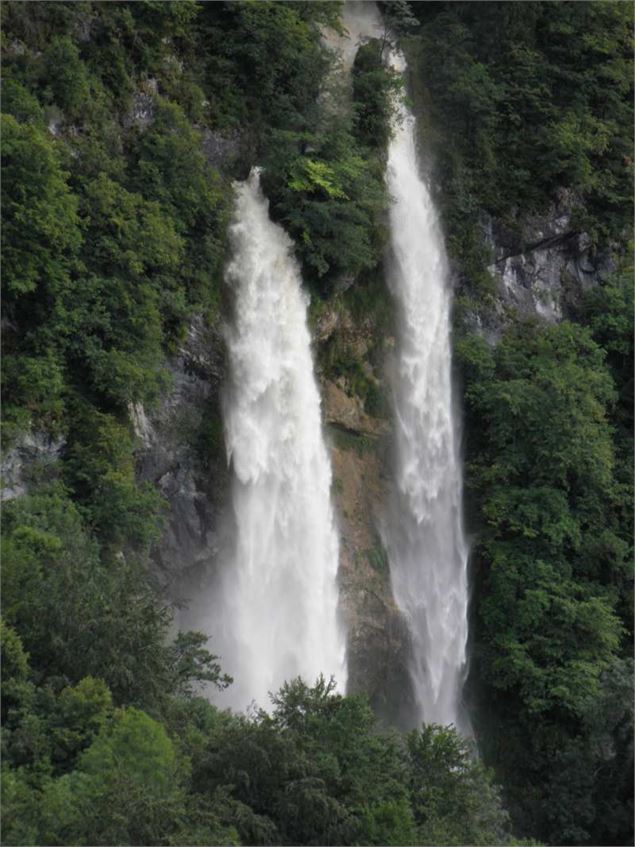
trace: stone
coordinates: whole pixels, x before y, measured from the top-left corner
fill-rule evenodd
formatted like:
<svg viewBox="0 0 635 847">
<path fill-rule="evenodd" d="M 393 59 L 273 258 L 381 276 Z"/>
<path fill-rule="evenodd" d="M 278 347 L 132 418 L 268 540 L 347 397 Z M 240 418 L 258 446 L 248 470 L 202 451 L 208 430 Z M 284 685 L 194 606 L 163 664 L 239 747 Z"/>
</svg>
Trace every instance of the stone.
<svg viewBox="0 0 635 847">
<path fill-rule="evenodd" d="M 382 431 L 382 422 L 370 417 L 364 412 L 361 400 L 355 396 L 349 396 L 338 384 L 328 381 L 322 383 L 324 418 L 325 422 L 360 434 L 376 435 Z"/>
<path fill-rule="evenodd" d="M 217 131 L 213 131 L 208 128 L 202 128 L 202 148 L 207 161 L 211 166 L 222 172 L 230 171 L 242 154 L 243 148 L 243 140 L 241 134 L 237 131 L 221 133 Z"/>
<path fill-rule="evenodd" d="M 172 599 L 179 597 L 187 574 L 193 569 L 204 567 L 215 555 L 217 544 L 217 527 L 222 508 L 226 475 L 221 468 L 206 468 L 196 450 L 196 442 L 207 415 L 214 413 L 210 406 L 218 396 L 224 373 L 224 341 L 218 328 L 206 326 L 200 315 L 191 321 L 185 338 L 176 353 L 167 363 L 172 385 L 154 409 L 146 409 L 140 404 L 131 405 L 128 412 L 137 438 L 135 454 L 138 480 L 153 483 L 165 498 L 167 506 L 163 536 L 151 553 L 154 579 Z"/>
<path fill-rule="evenodd" d="M 158 85 L 157 80 L 153 78 L 146 79 L 141 88 L 132 94 L 132 106 L 128 113 L 123 117 L 122 122 L 124 129 L 129 129 L 134 126 L 144 128 L 150 125 L 154 119 L 155 107 L 155 99 L 158 93 Z"/>
<path fill-rule="evenodd" d="M 521 230 L 514 231 L 484 213 L 479 217 L 479 226 L 493 259 L 488 269 L 496 284 L 496 302 L 489 315 L 477 321 L 466 316 L 467 323 L 487 338 L 489 343 L 496 343 L 502 332 L 510 310 L 523 319 L 537 318 L 548 323 L 556 323 L 567 317 L 585 291 L 601 282 L 615 266 L 609 255 L 593 255 L 591 240 L 587 233 L 574 231 L 571 224 L 573 211 L 581 202 L 573 192 L 563 189 L 558 194 L 557 202 L 543 215 L 529 217 Z"/>
<path fill-rule="evenodd" d="M 0 501 L 7 501 L 28 493 L 30 480 L 36 467 L 52 470 L 54 465 L 61 456 L 65 443 L 63 439 L 51 437 L 47 432 L 24 432 L 18 439 L 15 445 L 4 452 L 0 464 L 1 485 L 0 490 Z"/>
</svg>

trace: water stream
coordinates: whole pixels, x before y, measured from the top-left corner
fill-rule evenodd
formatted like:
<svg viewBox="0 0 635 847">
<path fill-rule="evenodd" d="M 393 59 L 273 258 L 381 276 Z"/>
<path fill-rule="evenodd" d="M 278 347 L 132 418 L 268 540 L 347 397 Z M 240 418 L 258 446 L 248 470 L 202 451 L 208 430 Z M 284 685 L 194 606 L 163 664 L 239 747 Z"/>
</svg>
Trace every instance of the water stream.
<svg viewBox="0 0 635 847">
<path fill-rule="evenodd" d="M 452 723 L 464 731 L 469 731 L 468 720 L 460 704 L 466 661 L 468 588 L 467 583 L 467 546 L 462 523 L 462 479 L 457 423 L 452 394 L 450 326 L 451 296 L 448 267 L 441 228 L 428 185 L 422 177 L 417 154 L 416 120 L 407 106 L 400 101 L 389 146 L 386 179 L 390 197 L 390 253 L 387 263 L 387 281 L 395 302 L 397 314 L 396 350 L 391 375 L 395 435 L 394 488 L 384 534 L 389 557 L 393 596 L 406 621 L 411 639 L 410 673 L 416 708 L 416 722 Z M 339 48 L 345 67 L 352 65 L 356 46 L 370 38 L 384 39 L 384 26 L 375 2 L 349 2 L 344 5 L 343 22 L 351 38 Z M 392 68 L 405 77 L 406 65 L 403 55 L 393 49 L 386 59 Z"/>
<path fill-rule="evenodd" d="M 283 229 L 271 221 L 256 169 L 245 182 L 237 184 L 234 219 L 230 229 L 232 255 L 225 277 L 235 296 L 234 321 L 228 333 L 230 377 L 225 406 L 226 447 L 233 469 L 232 507 L 235 522 L 234 547 L 223 567 L 214 602 L 214 650 L 222 656 L 223 669 L 234 676 L 235 682 L 217 701 L 242 710 L 253 700 L 265 708 L 269 703 L 268 692 L 277 690 L 283 682 L 300 675 L 311 685 L 319 674 L 334 675 L 342 690 L 346 684 L 345 640 L 338 618 L 337 576 L 339 548 L 330 496 L 331 468 L 322 433 L 320 399 L 314 375 L 306 313 L 309 300 L 302 289 L 299 267 L 292 254 L 293 243 Z"/>
<path fill-rule="evenodd" d="M 411 676 L 420 720 L 444 724 L 451 723 L 466 731 L 467 720 L 460 703 L 466 660 L 468 591 L 467 580 L 468 548 L 462 525 L 462 472 L 452 391 L 450 330 L 451 296 L 448 266 L 440 224 L 428 185 L 421 176 L 417 153 L 416 120 L 403 102 L 399 109 L 388 154 L 387 183 L 392 199 L 390 210 L 391 255 L 388 264 L 388 282 L 397 307 L 397 347 L 392 379 L 395 426 L 395 489 L 387 535 L 393 594 L 407 621 L 412 641 Z M 405 61 L 399 53 L 390 55 L 393 67 L 405 74 Z"/>
</svg>

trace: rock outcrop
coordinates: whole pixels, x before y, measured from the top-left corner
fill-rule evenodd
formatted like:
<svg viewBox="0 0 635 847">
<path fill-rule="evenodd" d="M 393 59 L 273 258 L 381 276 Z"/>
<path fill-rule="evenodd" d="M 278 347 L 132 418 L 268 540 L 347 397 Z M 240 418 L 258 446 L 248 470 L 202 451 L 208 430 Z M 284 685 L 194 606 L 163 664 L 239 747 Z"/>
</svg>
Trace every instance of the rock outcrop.
<svg viewBox="0 0 635 847">
<path fill-rule="evenodd" d="M 46 474 L 55 475 L 55 467 L 64 447 L 64 440 L 60 438 L 55 438 L 45 432 L 24 432 L 18 439 L 16 443 L 3 453 L 0 465 L 0 501 L 6 501 L 28 493 L 31 482 L 36 474 L 40 481 Z"/>
<path fill-rule="evenodd" d="M 606 279 L 616 268 L 610 252 L 595 252 L 589 235 L 576 229 L 572 218 L 577 199 L 563 189 L 557 202 L 544 215 L 528 217 L 520 231 L 513 231 L 500 221 L 483 214 L 480 222 L 484 242 L 491 252 L 492 261 L 488 268 L 495 284 L 494 303 L 487 313 L 474 318 L 474 323 L 493 344 L 497 341 L 511 313 L 525 319 L 535 318 L 552 324 L 569 317 L 583 293 Z"/>
<path fill-rule="evenodd" d="M 326 380 L 322 383 L 325 420 L 330 437 L 334 484 L 333 491 L 340 532 L 340 600 L 348 634 L 349 693 L 367 693 L 377 715 L 390 724 L 408 724 L 412 706 L 407 666 L 409 651 L 408 631 L 392 596 L 388 561 L 381 538 L 381 527 L 388 491 L 387 457 L 388 441 L 386 422 L 370 417 L 363 412 L 358 398 L 348 396 L 339 385 Z"/>
<path fill-rule="evenodd" d="M 189 572 L 211 560 L 217 548 L 217 526 L 223 503 L 227 476 L 224 459 L 220 418 L 220 390 L 224 368 L 224 342 L 218 330 L 209 328 L 198 318 L 190 323 L 186 337 L 168 364 L 172 385 L 156 408 L 147 412 L 139 405 L 130 408 L 131 418 L 138 441 L 136 453 L 138 479 L 153 483 L 167 500 L 164 535 L 153 551 L 154 574 L 159 584 L 172 599 L 180 599 L 181 586 Z"/>
</svg>

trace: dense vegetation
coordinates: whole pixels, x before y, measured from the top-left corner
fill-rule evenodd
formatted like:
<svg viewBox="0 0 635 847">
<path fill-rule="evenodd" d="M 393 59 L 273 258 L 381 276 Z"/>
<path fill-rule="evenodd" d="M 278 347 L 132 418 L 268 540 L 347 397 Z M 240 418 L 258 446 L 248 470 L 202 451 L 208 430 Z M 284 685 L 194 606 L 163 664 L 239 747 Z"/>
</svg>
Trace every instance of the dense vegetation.
<svg viewBox="0 0 635 847">
<path fill-rule="evenodd" d="M 199 633 L 171 634 L 171 613 L 151 587 L 147 572 L 148 549 L 161 530 L 161 501 L 155 490 L 136 483 L 130 404 L 151 404 L 166 386 L 164 363 L 194 312 L 213 323 L 219 315 L 225 232 L 231 204 L 230 178 L 260 161 L 274 212 L 297 239 L 309 281 L 324 294 L 339 280 L 376 265 L 382 248 L 383 167 L 392 79 L 382 66 L 377 46 L 362 51 L 355 67 L 353 92 L 330 90 L 328 55 L 319 38 L 319 25 L 336 22 L 337 4 L 269 3 L 11 3 L 3 5 L 3 129 L 4 443 L 9 446 L 30 429 L 47 431 L 64 445 L 59 461 L 29 468 L 29 492 L 3 510 L 3 844 L 419 843 L 508 841 L 508 822 L 488 773 L 454 731 L 431 727 L 405 738 L 380 732 L 364 700 L 337 696 L 324 681 L 311 690 L 297 680 L 277 695 L 273 714 L 225 715 L 194 694 L 198 683 L 230 684 Z M 204 155 L 210 131 L 235 141 L 222 173 Z"/>
<path fill-rule="evenodd" d="M 413 91 L 421 107 L 420 126 L 425 136 L 425 148 L 433 154 L 442 190 L 438 196 L 443 209 L 449 247 L 481 300 L 488 290 L 484 267 L 489 259 L 481 228 L 483 212 L 495 216 L 519 250 L 523 245 L 523 223 L 530 214 L 543 213 L 564 193 L 574 229 L 586 231 L 598 249 L 621 240 L 632 225 L 633 9 L 627 2 L 540 2 L 414 3 L 412 7 L 421 24 L 409 42 Z"/>
<path fill-rule="evenodd" d="M 632 608 L 633 411 L 632 266 L 626 258 L 632 220 L 632 7 L 622 3 L 457 3 L 414 4 L 418 22 L 408 24 L 413 93 L 428 151 L 433 153 L 450 250 L 461 284 L 462 310 L 457 314 L 455 346 L 463 383 L 466 415 L 468 523 L 474 534 L 471 693 L 477 735 L 485 761 L 495 765 L 513 821 L 520 831 L 556 844 L 632 844 L 633 791 Z M 618 270 L 598 288 L 578 297 L 565 322 L 551 328 L 507 313 L 501 340 L 492 348 L 473 329 L 472 314 L 497 305 L 488 265 L 492 259 L 484 234 L 483 214 L 495 220 L 511 254 L 532 247 L 523 232 L 531 216 L 548 214 L 555 203 L 571 214 L 570 232 L 586 231 L 596 251 L 612 250 Z"/>
<path fill-rule="evenodd" d="M 383 68 L 378 41 L 358 50 L 350 90 L 338 83 L 319 28 L 338 25 L 339 4 L 330 2 L 7 2 L 2 5 L 3 443 L 8 448 L 29 431 L 46 431 L 63 445 L 58 462 L 29 467 L 29 493 L 5 506 L 3 524 L 2 661 L 3 844 L 511 844 L 510 826 L 490 774 L 455 731 L 429 726 L 405 736 L 380 731 L 363 698 L 338 696 L 324 680 L 311 688 L 295 680 L 275 695 L 272 714 L 225 715 L 196 695 L 198 683 L 230 684 L 201 634 L 173 632 L 172 615 L 148 580 L 148 551 L 161 532 L 163 503 L 155 489 L 137 482 L 130 405 L 154 403 L 168 384 L 165 362 L 195 313 L 213 325 L 221 317 L 226 227 L 231 213 L 231 179 L 260 163 L 272 213 L 292 234 L 314 295 L 344 303 L 361 322 L 372 312 L 380 357 L 388 307 L 380 266 L 385 243 L 383 167 L 395 78 Z M 465 387 L 470 522 L 475 533 L 472 696 L 481 751 L 501 783 L 515 831 L 553 843 L 630 843 L 632 751 L 632 387 L 631 272 L 625 269 L 580 300 L 571 321 L 549 328 L 512 319 L 495 349 L 461 329 L 456 346 Z M 475 308 L 493 295 L 478 216 L 493 215 L 522 246 L 524 219 L 546 209 L 566 188 L 576 228 L 588 231 L 597 249 L 618 253 L 632 213 L 631 6 L 622 3 L 394 3 L 384 5 L 394 27 L 407 37 L 415 105 L 436 165 L 450 250 Z M 321 358 L 376 413 L 385 413 L 385 401 L 362 365 L 335 334 Z"/>
<path fill-rule="evenodd" d="M 628 314 L 633 282 L 627 277 L 596 293 L 585 305 L 585 313 L 603 303 L 590 328 L 566 322 L 550 328 L 521 324 L 512 327 L 493 351 L 480 337 L 466 336 L 459 342 L 458 351 L 466 381 L 468 452 L 467 480 L 471 490 L 473 518 L 479 532 L 473 555 L 478 596 L 473 625 L 474 648 L 472 675 L 478 690 L 476 713 L 485 759 L 496 763 L 514 819 L 521 829 L 556 844 L 625 844 L 632 829 L 632 588 L 632 440 L 620 426 L 628 420 L 628 408 L 620 408 L 620 399 L 631 395 L 630 428 L 632 434 L 632 380 L 633 352 L 630 322 L 615 323 Z M 605 351 L 596 343 L 608 329 L 621 367 L 630 369 L 631 388 L 607 364 Z"/>
</svg>

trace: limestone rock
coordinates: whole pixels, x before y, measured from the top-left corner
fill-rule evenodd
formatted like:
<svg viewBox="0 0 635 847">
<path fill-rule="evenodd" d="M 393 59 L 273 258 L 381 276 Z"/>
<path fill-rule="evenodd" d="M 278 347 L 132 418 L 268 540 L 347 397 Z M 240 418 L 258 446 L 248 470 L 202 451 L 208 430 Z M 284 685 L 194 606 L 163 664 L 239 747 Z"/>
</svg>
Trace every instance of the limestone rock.
<svg viewBox="0 0 635 847">
<path fill-rule="evenodd" d="M 141 89 L 135 92 L 132 96 L 132 106 L 130 110 L 123 118 L 122 122 L 125 129 L 129 129 L 134 126 L 145 128 L 151 124 L 154 118 L 155 104 L 155 99 L 158 93 L 158 85 L 157 80 L 153 78 L 149 78 L 143 84 Z"/>
<path fill-rule="evenodd" d="M 413 702 L 408 670 L 409 638 L 405 623 L 393 600 L 388 563 L 381 539 L 382 515 L 387 496 L 382 445 L 378 442 L 374 448 L 363 452 L 334 445 L 331 452 L 334 481 L 334 496 L 340 532 L 340 602 L 348 636 L 349 693 L 366 693 L 379 717 L 386 722 L 406 726 L 411 725 Z"/>
<path fill-rule="evenodd" d="M 544 214 L 528 217 L 521 230 L 513 230 L 487 215 L 481 215 L 480 222 L 484 240 L 491 252 L 492 262 L 488 269 L 496 284 L 495 305 L 488 316 L 468 316 L 467 321 L 493 344 L 497 341 L 507 321 L 510 310 L 524 319 L 536 318 L 551 324 L 565 319 L 585 291 L 602 282 L 616 267 L 609 253 L 593 253 L 591 241 L 586 233 L 577 231 L 572 223 L 574 210 L 580 202 L 571 192 L 562 190 L 556 203 Z"/>
</svg>

